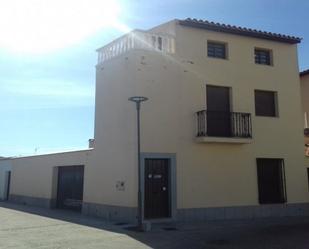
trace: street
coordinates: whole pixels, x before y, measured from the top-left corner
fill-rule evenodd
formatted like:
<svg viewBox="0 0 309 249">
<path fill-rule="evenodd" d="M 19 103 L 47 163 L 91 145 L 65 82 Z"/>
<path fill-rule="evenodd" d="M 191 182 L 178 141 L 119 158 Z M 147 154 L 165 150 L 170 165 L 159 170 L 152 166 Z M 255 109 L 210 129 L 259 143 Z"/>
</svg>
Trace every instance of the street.
<svg viewBox="0 0 309 249">
<path fill-rule="evenodd" d="M 309 217 L 294 217 L 275 219 L 265 219 L 241 221 L 217 221 L 205 223 L 167 224 L 154 224 L 151 232 L 143 233 L 132 231 L 130 224 L 110 223 L 97 218 L 86 217 L 77 213 L 59 210 L 51 210 L 24 206 L 0 202 L 0 248 L 6 248 L 22 249 L 29 248 L 33 249 L 40 248 L 52 249 L 99 248 L 122 249 L 129 248 L 136 249 L 140 248 L 189 249 L 209 248 L 214 249 L 236 248 L 277 249 L 302 249 L 309 248 Z"/>
</svg>

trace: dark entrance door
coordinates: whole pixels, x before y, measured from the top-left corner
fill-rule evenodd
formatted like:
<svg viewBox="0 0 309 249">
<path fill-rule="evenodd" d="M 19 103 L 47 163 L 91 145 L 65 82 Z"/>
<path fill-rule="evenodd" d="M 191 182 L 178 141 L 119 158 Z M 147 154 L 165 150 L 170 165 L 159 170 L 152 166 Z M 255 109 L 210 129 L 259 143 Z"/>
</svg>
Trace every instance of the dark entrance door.
<svg viewBox="0 0 309 249">
<path fill-rule="evenodd" d="M 58 168 L 58 179 L 57 202 L 57 207 L 63 209 L 69 209 L 77 211 L 80 211 L 82 207 L 83 193 L 84 166 L 65 166 Z"/>
<path fill-rule="evenodd" d="M 230 89 L 227 87 L 209 86 L 208 84 L 206 89 L 207 103 L 207 135 L 210 136 L 227 137 L 231 136 L 231 125 L 230 102 Z"/>
<path fill-rule="evenodd" d="M 144 215 L 145 219 L 149 219 L 162 218 L 170 217 L 170 179 L 169 159 L 145 159 L 145 190 L 144 211 Z"/>
<path fill-rule="evenodd" d="M 259 192 L 259 201 L 261 204 L 282 203 L 286 202 L 285 193 L 284 175 L 283 160 L 281 159 L 257 159 L 258 186 Z"/>
</svg>

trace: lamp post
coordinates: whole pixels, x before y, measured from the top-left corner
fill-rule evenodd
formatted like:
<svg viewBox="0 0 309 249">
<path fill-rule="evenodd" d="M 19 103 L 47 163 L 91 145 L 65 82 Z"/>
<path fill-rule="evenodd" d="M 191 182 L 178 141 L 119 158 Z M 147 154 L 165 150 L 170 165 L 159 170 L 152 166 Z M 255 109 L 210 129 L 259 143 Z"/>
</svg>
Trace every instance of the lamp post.
<svg viewBox="0 0 309 249">
<path fill-rule="evenodd" d="M 145 230 L 143 228 L 142 219 L 143 215 L 142 214 L 142 201 L 141 182 L 141 169 L 140 150 L 140 113 L 141 103 L 148 100 L 148 98 L 147 97 L 139 96 L 133 96 L 135 97 L 130 97 L 128 100 L 136 103 L 137 119 L 137 149 L 138 169 L 138 227 L 141 231 Z"/>
</svg>

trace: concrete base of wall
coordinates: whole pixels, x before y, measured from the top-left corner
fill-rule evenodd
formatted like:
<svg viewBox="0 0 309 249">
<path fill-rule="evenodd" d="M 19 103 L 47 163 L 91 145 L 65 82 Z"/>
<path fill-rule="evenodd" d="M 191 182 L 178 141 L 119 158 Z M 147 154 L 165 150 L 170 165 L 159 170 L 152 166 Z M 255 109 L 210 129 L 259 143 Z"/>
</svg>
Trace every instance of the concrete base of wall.
<svg viewBox="0 0 309 249">
<path fill-rule="evenodd" d="M 184 222 L 197 221 L 225 220 L 232 219 L 252 219 L 272 217 L 304 216 L 309 216 L 309 203 L 300 203 L 296 204 L 281 204 L 271 205 L 249 206 L 228 207 L 206 208 L 177 209 L 176 221 Z M 136 222 L 137 212 L 137 208 L 116 206 L 91 203 L 85 203 L 84 201 L 82 209 L 83 214 L 102 218 L 109 221 L 129 222 L 132 223 Z M 9 200 L 15 203 L 46 208 L 53 208 L 55 205 L 55 200 L 51 199 L 40 198 L 15 195 L 10 195 Z"/>
<path fill-rule="evenodd" d="M 177 221 L 204 221 L 217 220 L 240 219 L 251 219 L 273 217 L 303 216 L 309 216 L 309 203 L 301 203 L 297 204 L 279 204 L 271 205 L 249 206 L 229 207 L 207 208 L 177 209 Z"/>
<path fill-rule="evenodd" d="M 43 198 L 32 197 L 17 195 L 10 195 L 9 197 L 9 201 L 11 201 L 11 202 L 25 205 L 34 206 L 38 207 L 49 208 L 53 207 L 53 202 L 51 199 Z"/>
<path fill-rule="evenodd" d="M 136 221 L 137 213 L 137 208 L 129 207 L 123 207 L 119 206 L 107 205 L 91 203 L 83 203 L 82 213 L 86 215 L 98 217 L 111 221 L 128 222 L 134 222 Z"/>
</svg>

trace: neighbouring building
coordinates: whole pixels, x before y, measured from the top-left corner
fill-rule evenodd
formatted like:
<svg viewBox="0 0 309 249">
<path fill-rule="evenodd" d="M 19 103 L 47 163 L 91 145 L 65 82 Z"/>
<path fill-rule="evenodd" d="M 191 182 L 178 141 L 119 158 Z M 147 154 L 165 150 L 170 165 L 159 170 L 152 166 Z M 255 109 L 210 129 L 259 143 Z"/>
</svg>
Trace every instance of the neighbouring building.
<svg viewBox="0 0 309 249">
<path fill-rule="evenodd" d="M 98 62 L 96 70 L 95 147 L 86 151 L 12 159 L 12 179 L 10 199 L 22 203 L 53 207 L 81 209 L 83 213 L 102 217 L 112 220 L 132 221 L 136 220 L 138 192 L 136 114 L 135 106 L 127 99 L 132 96 L 144 96 L 150 99 L 141 106 L 141 142 L 143 219 L 151 221 L 174 220 L 183 221 L 301 215 L 309 215 L 308 182 L 303 151 L 303 117 L 300 105 L 300 93 L 297 48 L 300 38 L 193 19 L 170 21 L 146 31 L 135 30 L 98 49 Z"/>
<path fill-rule="evenodd" d="M 10 200 L 19 203 L 50 208 L 55 208 L 55 207 L 67 209 L 81 210 L 83 197 L 84 179 L 84 172 L 89 166 L 88 162 L 92 151 L 91 149 L 84 149 L 86 150 L 72 151 L 42 155 L 38 155 L 25 157 L 19 157 L 11 159 L 12 171 L 10 194 Z"/>
<path fill-rule="evenodd" d="M 302 110 L 304 115 L 304 125 L 305 145 L 305 152 L 308 157 L 309 155 L 309 110 L 309 70 L 306 70 L 300 73 L 301 87 L 302 106 Z"/>
<path fill-rule="evenodd" d="M 306 163 L 308 179 L 309 182 L 309 125 L 309 98 L 309 70 L 306 70 L 300 73 L 301 90 L 302 104 L 302 109 L 304 116 L 304 135 Z"/>
</svg>

